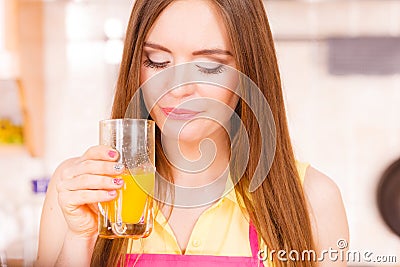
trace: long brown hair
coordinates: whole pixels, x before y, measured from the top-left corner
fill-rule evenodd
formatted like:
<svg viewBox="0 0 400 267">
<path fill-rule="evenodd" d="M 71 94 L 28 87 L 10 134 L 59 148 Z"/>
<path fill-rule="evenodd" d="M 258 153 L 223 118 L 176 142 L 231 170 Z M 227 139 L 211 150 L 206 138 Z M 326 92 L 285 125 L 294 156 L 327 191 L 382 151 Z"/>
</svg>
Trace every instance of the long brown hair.
<svg viewBox="0 0 400 267">
<path fill-rule="evenodd" d="M 263 148 L 260 131 L 256 120 L 249 106 L 240 100 L 236 109 L 246 129 L 253 134 L 249 140 L 250 150 L 249 161 L 245 172 L 234 187 L 240 199 L 245 205 L 248 216 L 256 228 L 259 238 L 265 242 L 269 250 L 302 251 L 315 249 L 312 234 L 311 225 L 306 202 L 296 166 L 294 155 L 288 130 L 279 72 L 272 35 L 263 5 L 262 0 L 212 0 L 225 23 L 235 58 L 237 69 L 249 77 L 259 88 L 269 104 L 276 127 L 276 148 L 273 162 L 267 177 L 257 177 L 265 180 L 252 194 L 248 191 L 250 180 L 254 173 Z M 140 71 L 143 45 L 147 34 L 159 15 L 173 0 L 136 0 L 131 15 L 127 31 L 123 56 L 113 105 L 112 118 L 123 118 L 131 99 L 140 86 Z M 110 240 L 98 238 L 92 257 L 92 266 L 113 266 L 127 249 L 127 239 L 118 239 Z M 157 169 L 163 176 L 172 179 L 168 168 L 169 164 L 163 153 L 162 149 L 160 145 L 156 146 Z M 274 259 L 274 266 L 315 266 L 313 261 L 280 261 Z M 144 104 L 138 100 L 135 111 L 139 118 Z M 231 168 L 231 176 L 235 178 L 236 170 Z M 233 152 L 231 162 L 236 160 Z M 158 131 L 157 143 L 160 144 Z"/>
</svg>

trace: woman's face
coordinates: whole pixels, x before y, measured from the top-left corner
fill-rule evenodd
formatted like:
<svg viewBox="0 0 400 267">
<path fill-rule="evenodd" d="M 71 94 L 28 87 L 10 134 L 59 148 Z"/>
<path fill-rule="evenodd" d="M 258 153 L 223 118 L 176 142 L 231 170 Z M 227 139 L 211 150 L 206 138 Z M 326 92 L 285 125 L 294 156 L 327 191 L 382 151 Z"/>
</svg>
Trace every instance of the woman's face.
<svg viewBox="0 0 400 267">
<path fill-rule="evenodd" d="M 171 66 L 190 62 L 194 64 L 184 65 L 194 70 L 205 79 L 222 79 L 225 86 L 234 89 L 237 85 L 237 78 L 224 64 L 236 69 L 236 64 L 232 49 L 224 23 L 217 10 L 209 1 L 202 0 L 178 1 L 173 2 L 162 12 L 153 25 L 146 38 L 143 50 L 140 79 L 141 84 L 150 79 L 156 79 L 161 76 L 156 74 Z M 183 141 L 201 140 L 219 133 L 222 129 L 219 122 L 204 117 L 217 118 L 221 119 L 221 113 L 226 114 L 222 120 L 228 121 L 232 113 L 226 113 L 226 107 L 234 110 L 238 100 L 237 95 L 228 89 L 207 83 L 192 83 L 176 87 L 161 94 L 159 99 L 150 111 L 151 116 L 157 123 L 164 135 L 170 136 L 174 135 Z M 149 94 L 158 94 L 153 90 L 144 91 L 145 100 L 149 98 Z M 175 71 L 168 71 L 168 79 L 176 79 Z"/>
</svg>

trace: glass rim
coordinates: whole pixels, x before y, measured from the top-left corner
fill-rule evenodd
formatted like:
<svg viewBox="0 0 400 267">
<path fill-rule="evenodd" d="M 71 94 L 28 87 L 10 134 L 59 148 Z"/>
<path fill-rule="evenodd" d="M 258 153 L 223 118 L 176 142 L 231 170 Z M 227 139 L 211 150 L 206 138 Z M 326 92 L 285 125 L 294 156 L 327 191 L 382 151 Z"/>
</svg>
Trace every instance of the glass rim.
<svg viewBox="0 0 400 267">
<path fill-rule="evenodd" d="M 99 123 L 102 124 L 110 123 L 127 122 L 135 122 L 133 121 L 140 122 L 144 122 L 152 124 L 156 123 L 155 122 L 154 120 L 147 119 L 143 119 L 125 118 L 120 118 L 116 119 L 108 119 L 100 120 Z"/>
</svg>

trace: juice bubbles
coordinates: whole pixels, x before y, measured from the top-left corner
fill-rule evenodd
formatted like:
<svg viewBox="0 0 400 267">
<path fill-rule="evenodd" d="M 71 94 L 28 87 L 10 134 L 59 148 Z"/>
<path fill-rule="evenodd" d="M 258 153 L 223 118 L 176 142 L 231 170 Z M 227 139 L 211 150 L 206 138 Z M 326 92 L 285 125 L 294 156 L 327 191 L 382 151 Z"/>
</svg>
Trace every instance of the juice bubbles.
<svg viewBox="0 0 400 267">
<path fill-rule="evenodd" d="M 107 202 L 99 203 L 100 214 L 99 221 L 100 236 L 109 238 L 122 237 L 131 237 L 131 238 L 148 236 L 147 235 L 151 233 L 147 229 L 153 225 L 148 225 L 148 221 L 152 221 L 152 196 L 154 189 L 154 172 L 144 172 L 132 175 L 128 170 L 122 174 L 116 177 L 124 180 L 124 185 L 121 189 L 117 191 L 118 195 L 114 200 Z"/>
</svg>

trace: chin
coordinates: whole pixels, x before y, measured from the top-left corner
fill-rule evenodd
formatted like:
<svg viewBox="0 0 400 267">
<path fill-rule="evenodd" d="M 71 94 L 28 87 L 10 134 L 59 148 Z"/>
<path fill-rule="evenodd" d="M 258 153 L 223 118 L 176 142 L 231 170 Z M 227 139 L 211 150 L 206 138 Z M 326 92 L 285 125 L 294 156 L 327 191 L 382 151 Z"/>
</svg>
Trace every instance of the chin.
<svg viewBox="0 0 400 267">
<path fill-rule="evenodd" d="M 206 121 L 202 120 L 198 120 L 190 122 L 185 125 L 185 122 L 179 121 L 175 121 L 171 120 L 167 122 L 169 123 L 163 125 L 162 130 L 163 135 L 169 139 L 179 140 L 181 142 L 198 142 L 207 138 L 210 138 L 217 130 L 215 125 Z"/>
</svg>

